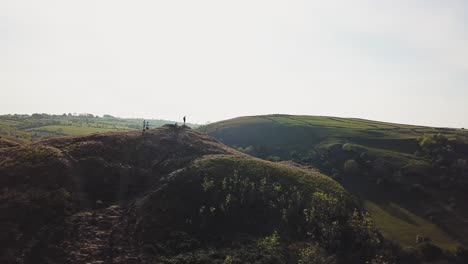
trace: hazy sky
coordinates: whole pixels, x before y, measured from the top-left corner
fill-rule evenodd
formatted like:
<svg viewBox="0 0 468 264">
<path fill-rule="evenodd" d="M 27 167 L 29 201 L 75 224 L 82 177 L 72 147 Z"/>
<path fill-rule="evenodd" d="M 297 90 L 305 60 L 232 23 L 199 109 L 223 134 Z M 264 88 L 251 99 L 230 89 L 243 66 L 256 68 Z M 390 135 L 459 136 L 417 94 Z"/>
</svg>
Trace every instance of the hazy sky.
<svg viewBox="0 0 468 264">
<path fill-rule="evenodd" d="M 245 115 L 279 113 L 357 117 L 397 122 L 439 126 L 468 127 L 468 2 L 445 0 L 342 0 L 305 1 L 205 0 L 126 1 L 112 0 L 0 0 L 0 113 L 71 112 L 179 120 L 185 114 L 189 121 L 201 123 Z"/>
</svg>

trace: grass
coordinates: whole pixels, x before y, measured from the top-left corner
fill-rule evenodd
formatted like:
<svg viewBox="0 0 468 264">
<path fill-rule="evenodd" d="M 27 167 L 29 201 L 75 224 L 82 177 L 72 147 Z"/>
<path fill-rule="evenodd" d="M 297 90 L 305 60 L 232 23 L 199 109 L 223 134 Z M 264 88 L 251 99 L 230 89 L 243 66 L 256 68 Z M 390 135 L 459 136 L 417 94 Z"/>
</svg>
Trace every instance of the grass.
<svg viewBox="0 0 468 264">
<path fill-rule="evenodd" d="M 49 126 L 45 126 L 32 129 L 30 131 L 34 133 L 34 131 L 39 131 L 43 130 L 50 131 L 60 132 L 66 135 L 77 135 L 95 133 L 99 133 L 112 131 L 126 129 L 124 128 L 120 128 L 116 129 L 110 128 L 105 128 L 86 126 L 71 126 L 55 125 L 51 125 Z"/>
<path fill-rule="evenodd" d="M 424 164 L 428 165 L 426 160 L 408 153 L 401 152 L 389 150 L 384 148 L 377 148 L 369 147 L 361 145 L 353 144 L 347 144 L 350 148 L 359 152 L 367 152 L 371 156 L 383 159 L 388 162 L 393 166 L 402 168 L 408 165 L 417 164 Z"/>
<path fill-rule="evenodd" d="M 338 143 L 355 143 L 364 147 L 390 151 L 405 155 L 414 153 L 418 147 L 417 139 L 427 132 L 434 133 L 433 129 L 423 127 L 393 124 L 373 121 L 331 117 L 311 116 L 268 115 L 270 116 L 260 116 L 242 117 L 223 121 L 204 126 L 200 129 L 230 145 L 237 145 L 245 147 L 246 141 L 259 142 L 264 145 L 270 145 L 295 150 L 299 148 L 309 148 L 323 144 L 330 145 Z M 450 132 L 459 133 L 456 129 Z"/>
<path fill-rule="evenodd" d="M 434 224 L 393 203 L 387 204 L 379 204 L 369 201 L 365 201 L 364 206 L 371 214 L 375 225 L 384 236 L 386 238 L 394 241 L 405 247 L 412 247 L 416 245 L 416 236 L 418 235 L 430 238 L 434 244 L 444 249 L 454 252 L 459 244 L 441 229 Z"/>
<path fill-rule="evenodd" d="M 0 136 L 20 139 L 27 142 L 67 135 L 78 135 L 94 133 L 99 133 L 120 130 L 131 130 L 129 129 L 140 130 L 142 127 L 143 119 L 133 118 L 119 118 L 108 116 L 100 117 L 89 115 L 57 115 L 35 114 L 33 115 L 0 115 Z M 175 123 L 174 121 L 151 119 L 147 119 L 149 122 L 149 128 L 156 128 L 168 123 L 171 124 Z M 193 124 L 187 124 L 192 127 L 197 127 Z"/>
<path fill-rule="evenodd" d="M 14 126 L 18 124 L 20 122 L 11 120 L 4 119 L 2 120 L 0 120 L 0 126 Z"/>
<path fill-rule="evenodd" d="M 464 243 L 468 241 L 458 236 L 456 230 L 465 230 L 464 221 L 454 218 L 454 212 L 438 216 L 443 230 L 423 217 L 424 212 L 430 210 L 439 211 L 440 201 L 445 202 L 453 194 L 447 195 L 439 187 L 438 182 L 440 175 L 433 167 L 430 157 L 421 155 L 421 148 L 418 140 L 425 135 L 441 134 L 450 139 L 456 138 L 463 142 L 468 141 L 468 134 L 465 130 L 446 128 L 436 128 L 389 123 L 361 119 L 314 116 L 268 115 L 235 118 L 207 125 L 199 128 L 225 144 L 254 150 L 247 153 L 262 158 L 276 156 L 284 160 L 290 160 L 307 163 L 320 169 L 341 182 L 349 191 L 365 200 L 387 201 L 386 205 L 366 201 L 366 207 L 372 215 L 378 228 L 386 237 L 406 246 L 415 246 L 416 235 L 430 237 L 436 245 L 449 250 L 454 250 L 458 239 Z M 343 168 L 348 159 L 360 160 L 361 170 L 353 179 Z M 456 203 L 462 205 L 464 198 L 459 198 Z M 452 193 L 460 193 L 460 187 L 456 190 L 452 188 Z M 446 223 L 451 223 L 448 228 Z"/>
<path fill-rule="evenodd" d="M 421 134 L 428 133 L 432 134 L 441 132 L 446 134 L 455 135 L 464 135 L 468 134 L 464 130 L 445 128 L 435 128 L 402 124 L 398 124 L 375 121 L 352 118 L 344 118 L 320 116 L 304 116 L 282 115 L 266 115 L 264 116 L 253 116 L 241 117 L 218 122 L 206 126 L 201 130 L 210 131 L 239 125 L 256 124 L 270 124 L 289 125 L 311 127 L 331 128 L 342 129 L 349 129 L 354 131 L 352 132 L 374 131 L 379 131 L 389 138 L 417 138 L 421 136 Z"/>
</svg>

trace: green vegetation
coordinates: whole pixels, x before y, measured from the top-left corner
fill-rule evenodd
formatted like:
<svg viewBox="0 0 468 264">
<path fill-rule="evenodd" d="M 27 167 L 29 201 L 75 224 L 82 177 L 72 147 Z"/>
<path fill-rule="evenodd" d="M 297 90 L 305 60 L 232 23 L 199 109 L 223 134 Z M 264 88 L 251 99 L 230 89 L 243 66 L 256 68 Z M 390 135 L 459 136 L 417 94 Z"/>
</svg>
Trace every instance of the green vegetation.
<svg viewBox="0 0 468 264">
<path fill-rule="evenodd" d="M 366 209 L 373 215 L 375 225 L 386 238 L 400 242 L 405 247 L 411 247 L 415 246 L 417 237 L 428 238 L 436 245 L 442 248 L 455 251 L 459 245 L 455 240 L 448 235 L 435 224 L 416 215 L 394 204 L 384 205 L 378 205 L 367 200 L 364 205 Z"/>
<path fill-rule="evenodd" d="M 380 255 L 392 260 L 399 257 L 398 251 L 388 247 L 373 226 L 372 221 L 352 196 L 334 180 L 315 171 L 290 164 L 265 161 L 242 154 L 190 128 L 170 125 L 144 132 L 138 130 L 55 138 L 23 146 L 0 149 L 0 228 L 0 263 L 19 261 L 26 263 L 84 263 L 116 259 L 115 263 L 133 263 L 129 260 L 145 260 L 136 263 L 302 263 L 326 261 L 330 263 L 365 263 Z"/>
<path fill-rule="evenodd" d="M 139 119 L 119 118 L 108 115 L 101 117 L 90 114 L 73 114 L 70 113 L 61 115 L 36 114 L 28 115 L 0 115 L 0 136 L 14 140 L 27 142 L 67 135 L 77 135 L 115 131 L 141 129 L 142 125 L 143 119 Z M 149 119 L 148 121 L 151 128 L 159 127 L 165 124 L 174 124 L 175 121 Z"/>
<path fill-rule="evenodd" d="M 453 252 L 458 244 L 467 244 L 468 230 L 466 226 L 468 219 L 468 209 L 463 201 L 468 199 L 468 132 L 459 129 L 437 128 L 396 124 L 349 118 L 279 115 L 241 117 L 211 124 L 198 128 L 203 132 L 240 151 L 253 156 L 274 161 L 285 161 L 290 160 L 303 165 L 312 166 L 339 182 L 349 191 L 362 199 L 379 228 L 386 237 L 404 246 L 416 246 L 415 237 L 418 234 L 428 237 L 435 245 Z M 411 225 L 401 220 L 403 214 L 412 219 Z M 392 211 L 387 206 L 384 211 L 380 206 L 384 204 L 392 204 Z"/>
<path fill-rule="evenodd" d="M 184 250 L 190 252 L 206 247 L 230 251 L 223 258 L 234 263 L 252 262 L 251 258 L 261 259 L 260 263 L 293 263 L 327 259 L 345 263 L 371 260 L 384 249 L 384 245 L 369 216 L 361 211 L 350 195 L 334 181 L 316 172 L 284 164 L 274 163 L 237 155 L 212 155 L 197 160 L 184 169 L 173 172 L 162 187 L 143 202 L 137 212 L 140 216 L 137 220 L 141 243 L 156 245 L 157 249 L 170 247 L 162 240 L 175 232 L 179 234 L 191 234 L 191 241 Z M 232 248 L 239 239 L 244 242 L 242 251 L 250 252 L 245 256 L 238 254 L 237 250 Z M 179 253 L 170 258 L 166 256 L 165 260 L 174 260 L 182 258 Z M 153 231 L 153 226 L 166 226 L 164 230 Z M 391 253 L 386 255 L 390 258 L 394 257 Z M 164 210 L 164 215 L 157 214 Z M 177 244 L 189 242 L 172 242 Z M 184 256 L 187 260 L 193 257 Z M 175 208 L 170 211 L 165 208 Z"/>
<path fill-rule="evenodd" d="M 41 131 L 43 132 L 48 131 L 52 133 L 56 132 L 57 133 L 62 133 L 65 135 L 75 135 L 86 134 L 104 132 L 115 131 L 116 129 L 114 128 L 90 127 L 92 126 L 69 126 L 55 125 L 51 125 L 49 126 L 44 126 L 40 127 L 30 130 L 32 133 L 38 133 L 36 132 Z M 117 128 L 118 131 L 119 130 L 123 130 L 126 128 Z"/>
<path fill-rule="evenodd" d="M 467 198 L 467 137 L 461 130 L 437 129 L 342 118 L 286 116 L 245 117 L 199 128 L 236 149 L 224 145 L 205 134 L 185 126 L 167 125 L 141 133 L 141 127 L 133 129 L 120 119 L 107 116 L 101 118 L 87 116 L 89 125 L 66 125 L 67 115 L 51 118 L 39 115 L 6 119 L 4 127 L 14 127 L 24 134 L 40 131 L 74 134 L 119 130 L 113 133 L 95 133 L 83 136 L 53 138 L 29 144 L 18 144 L 19 136 L 0 139 L 0 234 L 0 262 L 43 263 L 237 263 L 422 263 L 429 262 L 466 263 L 468 252 L 462 245 L 466 245 L 468 211 L 464 202 Z M 254 158 L 238 151 L 269 160 Z"/>
</svg>

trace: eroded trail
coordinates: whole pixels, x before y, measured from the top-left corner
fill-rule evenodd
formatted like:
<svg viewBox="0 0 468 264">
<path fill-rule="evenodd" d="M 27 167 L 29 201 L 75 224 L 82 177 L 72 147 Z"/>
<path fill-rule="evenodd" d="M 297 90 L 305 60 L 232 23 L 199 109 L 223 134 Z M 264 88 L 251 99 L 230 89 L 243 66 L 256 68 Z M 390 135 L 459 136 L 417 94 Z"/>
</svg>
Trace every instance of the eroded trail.
<svg viewBox="0 0 468 264">
<path fill-rule="evenodd" d="M 76 264 L 122 264 L 126 263 L 131 264 L 144 262 L 143 260 L 132 246 L 126 233 L 126 222 L 123 216 L 124 211 L 119 205 L 115 205 L 103 209 L 79 212 L 73 215 L 66 220 L 65 227 L 65 236 L 69 238 L 62 242 L 60 246 L 63 250 L 64 258 L 65 263 Z"/>
</svg>

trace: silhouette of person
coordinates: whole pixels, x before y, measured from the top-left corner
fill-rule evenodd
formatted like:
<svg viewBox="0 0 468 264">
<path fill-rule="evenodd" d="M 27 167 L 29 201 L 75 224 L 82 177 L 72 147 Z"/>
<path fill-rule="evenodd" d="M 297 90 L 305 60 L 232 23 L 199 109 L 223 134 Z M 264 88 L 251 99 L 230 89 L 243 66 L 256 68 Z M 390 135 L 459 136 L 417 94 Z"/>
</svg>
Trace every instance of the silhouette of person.
<svg viewBox="0 0 468 264">
<path fill-rule="evenodd" d="M 186 122 L 186 116 L 184 116 L 183 118 L 184 126 Z"/>
</svg>

